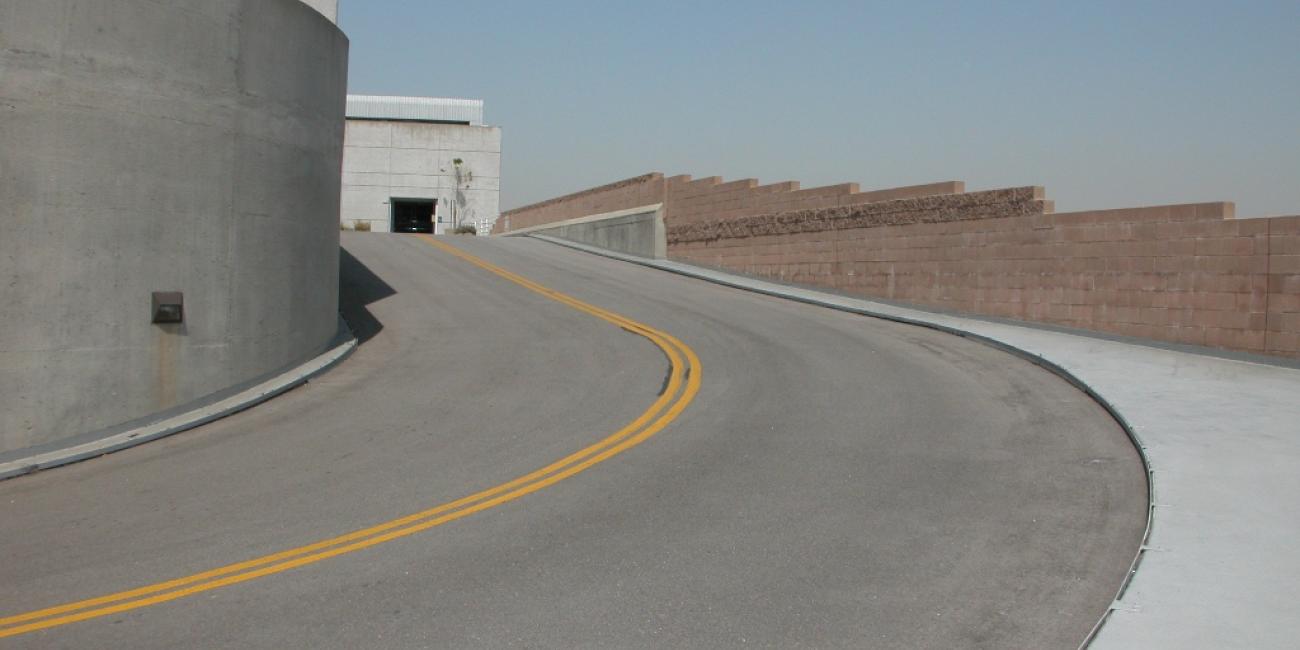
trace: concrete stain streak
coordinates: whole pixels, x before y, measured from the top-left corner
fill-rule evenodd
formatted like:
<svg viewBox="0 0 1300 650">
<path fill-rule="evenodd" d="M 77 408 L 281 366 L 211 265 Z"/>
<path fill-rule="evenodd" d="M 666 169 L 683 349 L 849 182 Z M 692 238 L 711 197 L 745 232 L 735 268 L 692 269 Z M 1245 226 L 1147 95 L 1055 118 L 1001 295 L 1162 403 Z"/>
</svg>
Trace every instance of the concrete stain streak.
<svg viewBox="0 0 1300 650">
<path fill-rule="evenodd" d="M 155 333 L 156 350 L 157 358 L 154 392 L 156 396 L 156 409 L 162 411 L 177 404 L 177 368 L 179 348 L 183 325 L 159 325 Z"/>
</svg>

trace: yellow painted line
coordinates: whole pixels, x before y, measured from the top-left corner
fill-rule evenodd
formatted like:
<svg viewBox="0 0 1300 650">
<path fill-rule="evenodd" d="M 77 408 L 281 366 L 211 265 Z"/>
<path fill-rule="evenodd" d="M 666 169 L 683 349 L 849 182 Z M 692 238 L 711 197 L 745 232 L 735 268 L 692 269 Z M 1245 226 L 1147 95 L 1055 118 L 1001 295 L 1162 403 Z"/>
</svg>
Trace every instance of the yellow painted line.
<svg viewBox="0 0 1300 650">
<path fill-rule="evenodd" d="M 694 350 L 671 335 L 545 287 L 432 238 L 424 238 L 429 244 L 547 297 L 645 337 L 665 352 L 672 369 L 666 390 L 646 411 L 614 434 L 535 471 L 478 493 L 391 521 L 296 548 L 143 587 L 6 617 L 0 619 L 0 639 L 149 606 L 296 568 L 414 534 L 525 496 L 572 476 L 645 441 L 675 420 L 694 398 L 701 386 L 702 365 Z"/>
</svg>

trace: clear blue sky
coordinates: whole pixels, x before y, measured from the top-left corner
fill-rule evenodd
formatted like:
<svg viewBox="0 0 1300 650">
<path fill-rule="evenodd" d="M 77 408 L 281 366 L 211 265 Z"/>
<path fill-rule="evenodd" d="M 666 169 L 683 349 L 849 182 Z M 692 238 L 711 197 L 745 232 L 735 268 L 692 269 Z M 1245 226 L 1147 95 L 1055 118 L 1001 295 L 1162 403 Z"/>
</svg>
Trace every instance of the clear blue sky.
<svg viewBox="0 0 1300 650">
<path fill-rule="evenodd" d="M 351 39 L 351 92 L 483 98 L 489 123 L 504 127 L 502 209 L 654 170 L 703 176 L 803 181 L 803 187 L 856 180 L 864 189 L 963 179 L 971 190 L 1041 183 L 1059 211 L 1213 200 L 1236 200 L 1240 217 L 1300 213 L 1300 1 L 1030 2 L 502 2 L 403 0 L 341 0 L 340 23 Z"/>
</svg>

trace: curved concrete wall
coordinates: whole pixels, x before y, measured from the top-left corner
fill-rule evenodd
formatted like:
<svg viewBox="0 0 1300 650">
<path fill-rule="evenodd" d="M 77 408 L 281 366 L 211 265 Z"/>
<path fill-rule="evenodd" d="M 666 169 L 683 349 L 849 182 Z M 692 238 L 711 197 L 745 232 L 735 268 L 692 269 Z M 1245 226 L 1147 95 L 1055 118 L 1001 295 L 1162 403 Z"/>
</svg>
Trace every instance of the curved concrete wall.
<svg viewBox="0 0 1300 650">
<path fill-rule="evenodd" d="M 348 42 L 334 24 L 300 0 L 5 0 L 0 3 L 0 452 L 56 442 L 157 415 L 296 364 L 320 352 L 336 333 L 339 196 Z M 152 291 L 184 291 L 186 321 L 180 325 L 151 325 Z"/>
<path fill-rule="evenodd" d="M 338 5 L 338 0 L 301 0 L 318 11 L 332 22 L 337 23 Z"/>
</svg>

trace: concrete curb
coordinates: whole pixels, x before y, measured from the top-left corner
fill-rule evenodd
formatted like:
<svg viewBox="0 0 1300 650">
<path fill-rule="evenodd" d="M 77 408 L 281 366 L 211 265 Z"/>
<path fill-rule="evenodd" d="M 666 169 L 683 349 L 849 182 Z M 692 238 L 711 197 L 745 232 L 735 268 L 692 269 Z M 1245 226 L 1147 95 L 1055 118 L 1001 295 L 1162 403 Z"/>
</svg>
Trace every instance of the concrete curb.
<svg viewBox="0 0 1300 650">
<path fill-rule="evenodd" d="M 151 424 L 116 433 L 97 440 L 0 463 L 0 481 L 108 454 L 179 433 L 220 419 L 260 404 L 303 384 L 333 367 L 348 357 L 358 345 L 357 339 L 344 319 L 339 317 L 338 332 L 326 351 L 302 364 L 223 399 Z"/>
<path fill-rule="evenodd" d="M 693 271 L 690 265 L 637 257 L 544 235 L 532 234 L 526 236 L 577 250 L 673 273 L 733 288 L 889 321 L 932 329 L 971 340 L 1022 358 L 1051 372 L 1077 388 L 1102 407 L 1122 429 L 1134 446 L 1140 458 L 1146 476 L 1147 490 L 1147 521 L 1140 545 L 1114 600 L 1120 601 L 1134 576 L 1148 546 L 1155 512 L 1154 475 L 1146 447 L 1126 418 L 1113 404 L 1075 374 L 1041 355 L 988 336 L 930 321 L 859 308 L 784 291 L 778 288 L 765 288 L 746 283 L 727 280 L 718 272 Z M 1117 605 L 1113 604 L 1102 615 L 1079 647 L 1088 647 Z"/>
</svg>

